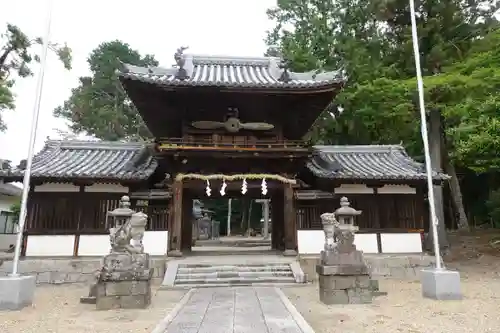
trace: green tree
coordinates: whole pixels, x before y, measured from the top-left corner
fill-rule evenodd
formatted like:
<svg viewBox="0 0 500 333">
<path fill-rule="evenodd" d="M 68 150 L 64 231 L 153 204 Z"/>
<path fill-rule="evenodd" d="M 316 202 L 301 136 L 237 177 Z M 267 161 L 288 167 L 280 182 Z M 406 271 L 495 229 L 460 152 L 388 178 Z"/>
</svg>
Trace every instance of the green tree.
<svg viewBox="0 0 500 333">
<path fill-rule="evenodd" d="M 43 44 L 42 38 L 31 38 L 24 33 L 19 27 L 11 24 L 7 24 L 5 32 L 0 34 L 0 131 L 7 129 L 1 118 L 1 111 L 14 109 L 15 105 L 15 99 L 11 89 L 14 86 L 16 77 L 24 78 L 34 75 L 30 67 L 33 63 L 39 61 L 39 54 L 34 50 L 35 46 Z M 48 48 L 57 55 L 66 69 L 71 70 L 71 49 L 66 45 L 61 45 L 54 43 L 50 43 Z"/>
<path fill-rule="evenodd" d="M 127 44 L 118 40 L 101 44 L 91 52 L 87 60 L 91 72 L 90 76 L 80 77 L 78 86 L 72 90 L 71 97 L 54 110 L 54 115 L 69 121 L 71 130 L 75 133 L 84 133 L 105 140 L 138 140 L 151 136 L 142 119 L 122 88 L 115 72 L 125 63 L 140 66 L 158 66 L 157 62 L 152 55 L 141 56 L 139 52 L 133 49 Z"/>
</svg>

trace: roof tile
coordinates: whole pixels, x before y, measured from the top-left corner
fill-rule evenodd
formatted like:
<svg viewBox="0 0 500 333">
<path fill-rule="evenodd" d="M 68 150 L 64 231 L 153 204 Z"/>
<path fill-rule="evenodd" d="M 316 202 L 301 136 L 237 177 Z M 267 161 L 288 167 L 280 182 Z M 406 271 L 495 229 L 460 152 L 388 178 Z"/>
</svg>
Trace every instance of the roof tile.
<svg viewBox="0 0 500 333">
<path fill-rule="evenodd" d="M 158 67 L 146 68 L 124 64 L 124 69 L 118 74 L 123 78 L 168 86 L 206 86 L 264 88 L 303 88 L 324 87 L 342 84 L 344 79 L 340 71 L 318 73 L 314 71 L 303 73 L 288 72 L 290 80 L 286 81 L 279 80 L 284 71 L 279 65 L 281 59 L 273 57 L 252 58 L 238 57 L 227 57 L 184 55 L 186 61 L 184 65 L 188 78 L 183 80 L 176 77 L 179 68 L 162 68 Z"/>
<path fill-rule="evenodd" d="M 312 173 L 321 178 L 338 179 L 365 179 L 388 180 L 426 180 L 426 174 L 424 165 L 415 161 L 408 155 L 403 147 L 398 145 L 363 145 L 359 146 L 314 146 L 315 153 L 313 159 L 307 163 L 307 167 Z M 447 175 L 440 173 L 433 172 L 433 179 L 450 179 Z"/>
<path fill-rule="evenodd" d="M 74 141 L 67 141 L 49 140 L 44 147 L 33 159 L 32 172 L 32 177 L 37 178 L 74 179 L 99 179 L 111 181 L 115 180 L 139 180 L 148 178 L 157 167 L 157 161 L 151 156 L 145 144 L 139 143 L 104 142 Z M 0 176 L 11 178 L 21 178 L 24 174 L 24 168 L 19 167 L 9 171 L 0 171 Z"/>
</svg>

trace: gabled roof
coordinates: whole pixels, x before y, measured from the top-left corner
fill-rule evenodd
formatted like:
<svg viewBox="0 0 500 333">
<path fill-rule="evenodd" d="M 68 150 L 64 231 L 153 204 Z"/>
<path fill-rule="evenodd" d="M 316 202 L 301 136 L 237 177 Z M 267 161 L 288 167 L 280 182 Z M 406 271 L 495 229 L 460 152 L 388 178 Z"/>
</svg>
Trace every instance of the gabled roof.
<svg viewBox="0 0 500 333">
<path fill-rule="evenodd" d="M 335 87 L 343 84 L 344 80 L 340 71 L 317 73 L 313 71 L 305 73 L 298 73 L 287 71 L 289 77 L 284 80 L 285 70 L 280 65 L 280 59 L 275 57 L 259 57 L 255 58 L 188 55 L 183 56 L 186 79 L 179 78 L 179 67 L 166 68 L 156 67 L 147 68 L 124 64 L 119 76 L 123 79 L 131 79 L 166 86 L 206 86 L 252 88 L 277 88 L 298 89 Z"/>
<path fill-rule="evenodd" d="M 65 180 L 89 179 L 106 181 L 137 180 L 147 179 L 153 173 L 157 166 L 157 162 L 151 155 L 147 146 L 142 143 L 71 141 L 48 140 L 44 147 L 34 158 L 32 168 L 32 177 L 40 179 Z M 0 177 L 11 180 L 22 180 L 25 166 L 21 165 L 12 170 L 0 170 Z"/>
<path fill-rule="evenodd" d="M 415 161 L 408 155 L 403 147 L 399 145 L 362 145 L 354 146 L 350 146 L 315 146 L 312 160 L 307 163 L 308 169 L 316 176 L 320 178 L 334 179 L 367 180 L 380 180 L 384 181 L 397 180 L 426 180 L 425 166 Z M 433 172 L 433 178 L 441 180 L 450 179 L 446 174 Z"/>
</svg>

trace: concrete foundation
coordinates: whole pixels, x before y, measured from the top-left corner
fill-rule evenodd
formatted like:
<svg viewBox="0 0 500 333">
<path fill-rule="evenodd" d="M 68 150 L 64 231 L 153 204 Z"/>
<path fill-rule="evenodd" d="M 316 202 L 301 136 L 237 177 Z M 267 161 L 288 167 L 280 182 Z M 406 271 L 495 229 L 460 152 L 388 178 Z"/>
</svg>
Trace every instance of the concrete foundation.
<svg viewBox="0 0 500 333">
<path fill-rule="evenodd" d="M 0 310 L 20 310 L 25 307 L 32 305 L 36 286 L 36 280 L 34 276 L 9 276 L 7 277 L 0 277 Z"/>
<path fill-rule="evenodd" d="M 462 299 L 462 295 L 460 285 L 460 275 L 458 271 L 454 271 L 442 269 L 441 270 L 433 269 L 425 269 L 421 271 L 422 297 L 438 300 L 458 300 Z"/>
</svg>

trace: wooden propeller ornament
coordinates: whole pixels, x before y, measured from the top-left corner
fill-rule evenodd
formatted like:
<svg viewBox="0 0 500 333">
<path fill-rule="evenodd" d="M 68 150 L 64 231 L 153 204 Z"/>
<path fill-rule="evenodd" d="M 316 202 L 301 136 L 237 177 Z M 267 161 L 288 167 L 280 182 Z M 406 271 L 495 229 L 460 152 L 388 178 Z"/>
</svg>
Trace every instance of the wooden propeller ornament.
<svg viewBox="0 0 500 333">
<path fill-rule="evenodd" d="M 238 118 L 234 117 L 229 117 L 225 122 L 209 121 L 196 121 L 190 124 L 195 128 L 200 129 L 214 129 L 225 128 L 229 132 L 233 133 L 237 132 L 242 129 L 246 130 L 265 131 L 273 129 L 274 125 L 264 122 L 260 123 L 256 122 L 246 123 L 242 123 Z"/>
</svg>

